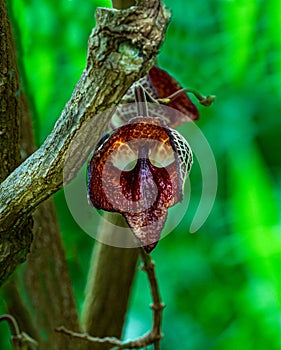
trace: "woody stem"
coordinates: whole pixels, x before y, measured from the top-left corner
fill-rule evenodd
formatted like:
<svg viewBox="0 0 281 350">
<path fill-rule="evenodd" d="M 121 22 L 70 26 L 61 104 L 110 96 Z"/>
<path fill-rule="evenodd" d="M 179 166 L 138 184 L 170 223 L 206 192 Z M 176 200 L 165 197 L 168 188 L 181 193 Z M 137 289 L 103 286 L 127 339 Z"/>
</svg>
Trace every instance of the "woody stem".
<svg viewBox="0 0 281 350">
<path fill-rule="evenodd" d="M 155 265 L 150 255 L 145 252 L 143 248 L 140 248 L 140 255 L 143 262 L 143 270 L 146 271 L 148 278 L 153 302 L 151 306 L 153 313 L 153 327 L 151 333 L 154 339 L 154 349 L 156 350 L 160 349 L 160 341 L 163 336 L 161 332 L 162 314 L 163 309 L 165 306 L 161 301 L 160 291 L 155 271 Z"/>
</svg>

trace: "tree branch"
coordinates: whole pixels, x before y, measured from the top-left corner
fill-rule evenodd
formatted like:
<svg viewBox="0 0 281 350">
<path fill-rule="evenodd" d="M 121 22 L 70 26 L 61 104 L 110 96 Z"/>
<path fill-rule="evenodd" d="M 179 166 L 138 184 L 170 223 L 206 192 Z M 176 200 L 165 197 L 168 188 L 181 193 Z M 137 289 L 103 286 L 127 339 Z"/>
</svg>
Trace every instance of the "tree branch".
<svg viewBox="0 0 281 350">
<path fill-rule="evenodd" d="M 21 110 L 19 94 L 20 84 L 19 75 L 17 67 L 16 52 L 14 40 L 10 22 L 7 15 L 6 3 L 4 0 L 0 0 L 0 29 L 1 35 L 0 58 L 0 99 L 1 103 L 0 114 L 0 145 L 1 153 L 0 182 L 4 180 L 9 174 L 13 170 L 20 164 L 20 130 Z"/>
<path fill-rule="evenodd" d="M 8 311 L 16 319 L 20 329 L 38 341 L 40 349 L 60 349 L 64 347 L 71 349 L 70 338 L 60 335 L 53 330 L 63 322 L 73 329 L 79 330 L 77 311 L 59 230 L 54 205 L 51 199 L 41 204 L 34 213 L 34 226 L 33 231 L 34 237 L 31 252 L 28 256 L 28 261 L 24 268 L 24 286 L 20 282 L 19 274 L 14 276 L 13 280 L 6 283 L 3 289 Z M 2 53 L 0 60 L 6 59 L 3 65 L 8 63 L 8 71 L 12 68 L 15 73 L 1 94 L 1 105 L 9 107 L 6 113 L 1 109 L 1 119 L 0 124 L 8 125 L 4 140 L 0 140 L 1 150 L 8 145 L 2 143 L 8 137 L 10 142 L 9 147 L 12 156 L 6 164 L 6 175 L 15 168 L 15 162 L 21 155 L 23 160 L 34 152 L 35 147 L 33 138 L 31 117 L 28 102 L 24 93 L 20 90 L 18 69 L 15 57 L 17 49 L 13 43 L 13 37 L 7 16 L 0 19 L 6 21 L 8 33 L 6 43 L 12 49 Z M 26 338 L 21 336 L 13 339 L 14 343 Z M 5 163 L 4 152 L 0 156 L 1 163 Z M 75 349 L 79 349 L 79 343 L 75 342 Z M 44 338 L 37 327 L 44 331 Z M 10 236 L 7 240 L 12 242 L 14 237 Z M 25 299 L 28 295 L 30 303 Z M 17 138 L 13 137 L 17 133 L 19 134 Z M 11 262 L 7 258 L 7 265 Z M 13 87 L 13 92 L 8 90 Z M 2 175 L 5 175 L 2 167 Z M 11 256 L 15 252 L 11 250 Z"/>
<path fill-rule="evenodd" d="M 34 221 L 34 240 L 32 244 L 31 251 L 27 258 L 27 263 L 24 270 L 24 283 L 29 301 L 33 318 L 40 330 L 44 332 L 44 336 L 40 344 L 40 349 L 44 350 L 49 349 L 55 350 L 64 349 L 75 349 L 77 350 L 82 349 L 77 341 L 73 346 L 71 340 L 64 336 L 61 336 L 54 331 L 56 327 L 63 323 L 72 329 L 79 330 L 79 326 L 77 310 L 65 255 L 58 226 L 58 222 L 53 201 L 54 200 L 50 199 L 38 206 L 33 215 Z"/>
<path fill-rule="evenodd" d="M 38 205 L 63 186 L 63 170 L 68 148 L 79 132 L 79 140 L 71 157 L 70 172 L 65 179 L 66 182 L 70 181 L 76 174 L 102 133 L 106 130 L 110 116 L 109 114 L 98 115 L 103 111 L 118 103 L 126 91 L 134 81 L 145 75 L 152 63 L 152 59 L 156 55 L 161 44 L 169 17 L 169 11 L 157 0 L 142 0 L 138 6 L 131 9 L 120 11 L 109 9 L 97 9 L 97 24 L 90 37 L 86 67 L 71 96 L 53 130 L 41 147 L 14 171 L 0 184 L 0 236 L 21 225 L 26 215 L 33 211 Z M 5 244 L 0 247 L 0 271 L 5 260 L 6 248 Z M 87 130 L 86 123 L 91 119 L 96 130 Z"/>
<path fill-rule="evenodd" d="M 16 57 L 16 51 L 13 34 L 6 7 L 6 1 L 0 0 L 0 30 L 1 34 L 0 57 L 0 150 L 1 148 L 0 157 L 0 182 L 4 180 L 19 164 L 21 160 L 20 148 L 21 130 L 22 104 L 22 100 L 20 90 L 20 82 Z M 29 250 L 32 239 L 32 230 L 31 232 L 32 223 L 31 218 L 23 219 L 22 225 L 12 232 L 5 232 L 0 235 L 0 283 L 8 277 L 12 273 L 16 266 L 24 260 Z"/>
<path fill-rule="evenodd" d="M 103 344 L 102 349 L 110 349 L 113 345 L 115 349 L 135 349 L 146 348 L 148 345 L 153 344 L 155 350 L 160 350 L 160 341 L 162 337 L 161 328 L 162 312 L 164 305 L 161 300 L 158 284 L 155 272 L 155 266 L 151 259 L 150 255 L 145 253 L 144 249 L 140 247 L 141 253 L 141 257 L 143 261 L 143 269 L 147 273 L 153 300 L 152 308 L 154 313 L 152 330 L 144 335 L 134 340 L 126 341 L 122 341 L 115 337 L 95 337 L 91 336 L 87 333 L 80 333 L 74 332 L 70 330 L 63 326 L 58 327 L 56 331 L 70 336 L 74 338 L 87 341 L 89 344 L 93 344 L 99 345 Z M 103 347 L 107 345 L 110 347 Z"/>
</svg>

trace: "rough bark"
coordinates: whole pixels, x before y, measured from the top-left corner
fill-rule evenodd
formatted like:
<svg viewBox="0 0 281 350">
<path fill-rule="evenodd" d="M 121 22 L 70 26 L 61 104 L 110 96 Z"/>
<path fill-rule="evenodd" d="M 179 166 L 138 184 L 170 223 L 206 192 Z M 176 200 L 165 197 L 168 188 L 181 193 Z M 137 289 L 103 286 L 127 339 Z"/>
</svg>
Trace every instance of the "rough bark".
<svg viewBox="0 0 281 350">
<path fill-rule="evenodd" d="M 25 293 L 29 297 L 32 308 L 28 308 L 28 303 L 24 302 L 19 289 L 23 292 L 23 285 L 19 283 L 19 276 L 15 276 L 12 282 L 6 284 L 3 291 L 8 305 L 8 312 L 14 316 L 20 326 L 20 330 L 27 333 L 39 342 L 40 349 L 58 349 L 65 348 L 70 349 L 73 342 L 67 337 L 57 333 L 53 330 L 60 324 L 67 324 L 72 328 L 79 331 L 77 311 L 61 239 L 53 202 L 49 200 L 40 205 L 34 213 L 34 227 L 33 232 L 35 236 L 25 269 L 24 280 L 26 287 Z M 1 179 L 5 178 L 18 164 L 21 159 L 27 158 L 35 149 L 33 138 L 32 123 L 27 99 L 20 89 L 20 82 L 16 59 L 16 49 L 13 36 L 4 1 L 1 0 L 1 54 L 0 62 L 1 66 L 1 117 L 0 122 L 1 130 L 7 130 L 0 139 L 1 152 L 0 156 L 1 162 L 6 165 L 1 168 Z M 80 342 L 75 341 L 75 349 L 80 349 Z M 4 73 L 11 70 L 15 73 L 11 76 Z M 44 332 L 44 342 L 41 337 L 40 331 Z M 9 240 L 13 243 L 14 235 Z M 11 250 L 11 254 L 15 254 L 15 250 Z M 7 259 L 7 263 L 11 263 L 11 259 Z"/>
<path fill-rule="evenodd" d="M 4 180 L 19 164 L 21 159 L 20 152 L 22 100 L 21 95 L 18 69 L 17 68 L 15 44 L 7 12 L 5 0 L 0 0 L 0 38 L 1 42 L 0 49 L 0 151 L 0 160 L 1 164 L 0 171 L 0 182 Z M 24 261 L 29 250 L 32 239 L 32 222 L 30 217 L 24 217 L 22 220 L 22 225 L 15 229 L 1 233 L 0 238 L 0 283 L 10 275 L 18 264 Z"/>
<path fill-rule="evenodd" d="M 57 326 L 62 324 L 66 324 L 73 329 L 79 330 L 77 311 L 64 251 L 62 243 L 53 200 L 49 199 L 38 206 L 33 215 L 34 225 L 33 229 L 34 239 L 31 247 L 31 251 L 27 258 L 27 264 L 21 272 L 24 272 L 23 284 L 19 283 L 21 279 L 17 274 L 14 278 L 13 281 L 5 285 L 4 292 L 7 299 L 8 307 L 8 312 L 14 316 L 19 324 L 21 330 L 28 334 L 39 343 L 39 348 L 43 350 L 51 348 L 55 350 L 63 348 L 71 349 L 73 342 L 70 338 L 57 333 L 54 331 Z M 21 154 L 25 158 L 34 151 L 34 145 L 32 129 L 32 124 L 27 101 L 24 94 L 22 94 L 22 109 L 23 113 L 21 123 L 24 126 L 21 139 Z M 23 291 L 24 285 L 26 295 L 29 299 L 29 303 L 24 302 L 19 291 Z M 78 340 L 74 342 L 75 349 L 80 349 L 81 344 Z M 45 334 L 42 341 L 42 331 Z"/>
<path fill-rule="evenodd" d="M 94 336 L 98 337 L 115 336 L 113 337 L 121 338 L 126 313 L 133 279 L 135 272 L 138 255 L 138 248 L 121 248 L 109 246 L 96 241 L 92 256 L 91 267 L 89 271 L 85 300 L 82 312 L 82 330 Z M 108 225 L 107 221 L 103 221 L 99 229 L 100 235 L 115 235 L 112 231 L 112 225 Z M 111 217 L 110 222 L 118 226 L 126 224 L 121 215 Z M 111 349 L 109 345 L 103 344 L 99 345 L 97 344 L 94 349 L 101 350 Z M 111 213 L 107 213 L 106 216 L 111 216 Z M 91 344 L 87 349 L 91 350 Z"/>
<path fill-rule="evenodd" d="M 59 334 L 55 330 L 58 326 L 67 324 L 69 328 L 79 330 L 77 310 L 65 256 L 59 232 L 57 219 L 54 205 L 52 200 L 47 200 L 38 207 L 33 214 L 34 220 L 34 240 L 31 251 L 27 259 L 27 265 L 24 271 L 24 280 L 26 287 L 26 292 L 30 300 L 33 318 L 37 326 L 45 335 L 44 340 L 41 340 L 40 349 L 52 349 L 56 350 L 65 349 L 80 349 L 80 345 L 78 341 L 73 342 L 70 338 Z"/>
<path fill-rule="evenodd" d="M 52 132 L 40 148 L 15 170 L 10 175 L 0 186 L 0 221 L 1 229 L 0 234 L 2 241 L 0 248 L 0 270 L 2 271 L 4 264 L 10 266 L 10 270 L 0 277 L 2 282 L 15 267 L 17 263 L 12 262 L 6 251 L 11 249 L 6 238 L 10 234 L 12 228 L 16 233 L 28 214 L 34 210 L 38 205 L 63 186 L 63 168 L 69 146 L 79 132 L 79 142 L 75 145 L 71 160 L 71 169 L 65 181 L 70 181 L 75 175 L 102 133 L 106 130 L 110 115 L 104 113 L 101 118 L 99 113 L 118 103 L 131 84 L 145 74 L 153 62 L 152 59 L 157 53 L 163 37 L 169 17 L 169 13 L 158 0 L 144 0 L 136 7 L 121 11 L 102 9 L 97 9 L 97 24 L 90 37 L 86 67 L 69 101 L 66 105 Z M 84 125 L 91 119 L 95 129 L 88 130 Z M 23 246 L 27 248 L 31 242 L 25 242 L 22 236 L 24 242 Z M 23 247 L 20 252 L 25 252 Z"/>
<path fill-rule="evenodd" d="M 11 28 L 7 13 L 5 1 L 1 0 L 0 3 L 0 27 L 1 39 L 0 52 L 0 100 L 1 104 L 0 113 L 0 138 L 1 156 L 0 179 L 1 183 L 9 174 L 13 170 L 20 164 L 20 109 L 20 89 L 19 76 L 16 59 L 16 51 Z"/>
</svg>

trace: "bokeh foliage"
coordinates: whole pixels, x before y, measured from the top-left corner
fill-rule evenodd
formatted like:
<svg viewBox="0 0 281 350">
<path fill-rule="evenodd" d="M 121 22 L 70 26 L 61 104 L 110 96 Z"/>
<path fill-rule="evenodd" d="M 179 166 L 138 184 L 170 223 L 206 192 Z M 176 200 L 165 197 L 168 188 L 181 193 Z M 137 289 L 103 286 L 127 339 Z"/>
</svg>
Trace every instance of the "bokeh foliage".
<svg viewBox="0 0 281 350">
<path fill-rule="evenodd" d="M 201 119 L 197 123 L 208 140 L 216 158 L 219 185 L 215 205 L 209 218 L 199 231 L 192 235 L 188 231 L 201 191 L 201 177 L 199 165 L 195 163 L 191 176 L 191 202 L 185 218 L 172 233 L 160 242 L 153 254 L 157 266 L 162 294 L 167 307 L 164 311 L 163 329 L 165 336 L 162 345 L 162 350 L 177 349 L 189 350 L 281 349 L 281 203 L 281 144 L 280 140 L 281 122 L 281 4 L 279 0 L 199 0 L 191 2 L 184 0 L 164 0 L 174 13 L 166 39 L 158 58 L 158 64 L 177 78 L 183 86 L 196 88 L 203 92 L 217 95 L 217 100 L 211 108 L 200 107 Z M 39 146 L 51 130 L 84 67 L 88 35 L 94 23 L 95 6 L 110 6 L 110 2 L 105 0 L 86 1 L 70 0 L 56 1 L 8 0 L 19 46 L 19 60 L 23 73 L 22 85 L 30 97 L 37 142 Z M 78 228 L 67 209 L 62 190 L 55 197 L 65 246 L 76 297 L 80 308 L 93 240 Z M 137 276 L 127 320 L 126 335 L 130 337 L 137 336 L 150 327 L 151 315 L 149 308 L 150 296 L 145 275 L 140 272 Z M 1 340 L 8 330 L 0 324 Z M 10 348 L 4 341 L 0 345 L 1 350 Z M 5 307 L 5 300 L 1 299 L 1 308 Z"/>
</svg>

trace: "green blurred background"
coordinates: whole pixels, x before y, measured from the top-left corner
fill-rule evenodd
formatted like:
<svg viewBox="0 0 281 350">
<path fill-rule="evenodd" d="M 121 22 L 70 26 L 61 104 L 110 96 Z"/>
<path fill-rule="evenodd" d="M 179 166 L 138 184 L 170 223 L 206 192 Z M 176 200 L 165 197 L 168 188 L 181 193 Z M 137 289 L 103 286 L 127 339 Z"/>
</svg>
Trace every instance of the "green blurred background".
<svg viewBox="0 0 281 350">
<path fill-rule="evenodd" d="M 173 348 L 187 350 L 281 349 L 281 209 L 281 4 L 279 0 L 200 0 L 189 2 L 185 0 L 165 0 L 173 14 L 166 39 L 158 58 L 159 65 L 178 79 L 183 86 L 196 88 L 204 93 L 217 95 L 216 103 L 210 108 L 199 107 L 201 116 L 197 123 L 207 139 L 214 153 L 218 171 L 218 192 L 214 207 L 207 221 L 195 234 L 190 234 L 188 230 L 201 195 L 201 175 L 199 165 L 195 162 L 191 176 L 191 198 L 189 208 L 184 218 L 174 231 L 159 243 L 153 254 L 157 267 L 162 295 L 167 306 L 164 313 L 162 350 Z M 23 84 L 30 98 L 37 144 L 41 144 L 50 131 L 69 97 L 84 67 L 88 37 L 94 24 L 94 13 L 96 6 L 110 7 L 110 1 L 102 0 L 83 1 L 75 0 L 10 0 L 16 31 L 16 38 L 21 47 L 19 61 L 25 73 Z M 75 293 L 80 309 L 82 304 L 88 264 L 94 240 L 84 233 L 73 220 L 65 203 L 63 190 L 55 195 L 62 232 Z M 125 334 L 128 338 L 138 336 L 150 328 L 151 318 L 149 287 L 145 275 L 139 271 L 134 285 Z M 0 324 L 1 350 L 10 348 L 3 339 L 8 336 L 6 326 Z M 1 298 L 0 305 L 3 309 L 6 301 Z"/>
</svg>

